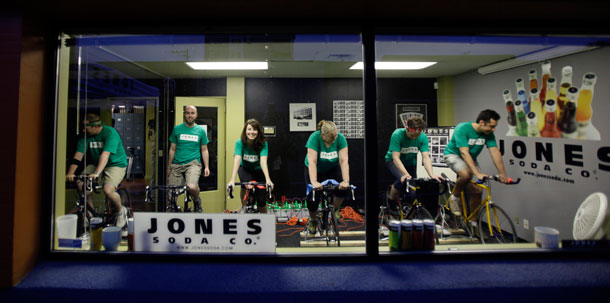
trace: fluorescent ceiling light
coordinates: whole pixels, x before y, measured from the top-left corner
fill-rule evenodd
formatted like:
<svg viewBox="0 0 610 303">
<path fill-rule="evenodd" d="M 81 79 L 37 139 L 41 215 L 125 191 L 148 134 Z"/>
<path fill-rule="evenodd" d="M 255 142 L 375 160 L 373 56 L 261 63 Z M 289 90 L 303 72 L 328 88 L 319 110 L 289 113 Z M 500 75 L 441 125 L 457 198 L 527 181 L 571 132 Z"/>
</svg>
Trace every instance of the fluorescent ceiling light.
<svg viewBox="0 0 610 303">
<path fill-rule="evenodd" d="M 573 54 L 598 48 L 597 46 L 555 46 L 538 51 L 532 52 L 518 56 L 515 58 L 488 65 L 478 68 L 478 74 L 485 75 L 492 73 L 505 70 L 538 62 L 559 57 Z"/>
<path fill-rule="evenodd" d="M 268 70 L 268 62 L 186 62 L 192 69 L 199 70 Z"/>
<path fill-rule="evenodd" d="M 426 68 L 437 63 L 438 62 L 375 62 L 375 69 L 378 70 L 417 70 Z M 363 70 L 363 62 L 356 62 L 349 70 L 357 70 L 355 69 Z"/>
</svg>

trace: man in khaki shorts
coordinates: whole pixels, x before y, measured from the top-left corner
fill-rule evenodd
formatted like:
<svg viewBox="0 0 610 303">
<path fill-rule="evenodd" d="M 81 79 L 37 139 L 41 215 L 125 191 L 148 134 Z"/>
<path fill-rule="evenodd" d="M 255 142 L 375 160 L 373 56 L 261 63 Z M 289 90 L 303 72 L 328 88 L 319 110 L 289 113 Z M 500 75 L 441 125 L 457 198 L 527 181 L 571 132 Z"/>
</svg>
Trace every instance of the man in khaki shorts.
<svg viewBox="0 0 610 303">
<path fill-rule="evenodd" d="M 500 181 L 506 184 L 507 179 L 501 153 L 498 149 L 494 134 L 495 129 L 500 118 L 499 114 L 492 110 L 487 109 L 480 112 L 475 121 L 464 122 L 457 125 L 451 138 L 444 152 L 445 163 L 457 174 L 456 186 L 450 198 L 450 208 L 455 215 L 461 216 L 462 212 L 460 202 L 460 192 L 468 185 L 470 208 L 472 210 L 480 204 L 482 191 L 479 187 L 470 184 L 470 179 L 474 177 L 481 180 L 488 176 L 481 172 L 477 161 L 476 160 L 482 149 L 486 146 L 489 151 L 492 160 L 498 171 Z M 474 214 L 474 218 L 477 218 L 477 214 Z"/>
<path fill-rule="evenodd" d="M 86 153 L 90 163 L 97 163 L 88 165 L 85 169 L 85 174 L 92 178 L 100 178 L 100 183 L 103 184 L 103 190 L 105 195 L 112 203 L 114 207 L 114 211 L 115 225 L 122 228 L 126 228 L 127 222 L 127 209 L 121 205 L 120 195 L 116 191 L 116 189 L 123 179 L 125 175 L 127 166 L 127 157 L 119 134 L 114 128 L 104 125 L 101 121 L 99 115 L 88 113 L 84 121 L 85 137 L 78 140 L 77 145 L 77 149 L 70 163 L 70 166 L 66 175 L 66 180 L 72 182 L 75 180 L 75 172 Z M 78 188 L 82 191 L 83 184 L 79 181 Z M 90 197 L 88 200 L 89 204 L 93 207 Z M 88 196 L 92 193 L 87 192 Z"/>
<path fill-rule="evenodd" d="M 204 170 L 204 177 L 210 176 L 209 165 L 208 138 L 205 129 L 201 126 L 194 123 L 198 115 L 196 106 L 186 106 L 184 109 L 184 123 L 175 126 L 169 138 L 170 144 L 168 166 L 167 172 L 169 185 L 178 186 L 186 184 L 194 203 L 195 212 L 199 213 L 202 212 L 201 200 L 199 196 L 200 189 L 198 185 L 202 167 L 201 163 L 203 158 Z"/>
</svg>

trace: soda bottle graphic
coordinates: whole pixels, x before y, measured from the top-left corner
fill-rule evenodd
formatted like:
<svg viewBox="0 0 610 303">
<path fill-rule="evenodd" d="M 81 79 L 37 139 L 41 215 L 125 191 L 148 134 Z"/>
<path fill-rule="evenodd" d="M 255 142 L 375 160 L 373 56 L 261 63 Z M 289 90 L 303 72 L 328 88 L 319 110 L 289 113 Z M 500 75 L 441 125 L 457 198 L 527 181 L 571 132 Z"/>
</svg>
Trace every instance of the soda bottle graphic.
<svg viewBox="0 0 610 303">
<path fill-rule="evenodd" d="M 540 134 L 543 137 L 548 137 L 561 138 L 561 133 L 557 126 L 556 107 L 556 102 L 552 99 L 547 99 L 545 106 L 546 110 L 545 119 L 545 124 Z"/>
<path fill-rule="evenodd" d="M 526 97 L 525 93 L 525 89 L 524 82 L 522 78 L 517 78 L 515 81 L 516 88 L 518 100 L 522 102 L 523 107 L 526 114 L 529 112 L 530 108 L 529 103 Z"/>
<path fill-rule="evenodd" d="M 557 98 L 557 93 L 556 82 L 557 82 L 555 78 L 552 77 L 547 80 L 547 89 L 545 95 L 545 102 L 551 99 L 554 100 L 558 99 Z"/>
<path fill-rule="evenodd" d="M 564 105 L 564 109 L 560 118 L 558 126 L 561 132 L 563 138 L 577 139 L 578 133 L 578 129 L 575 118 L 576 106 L 574 102 L 567 101 Z"/>
<path fill-rule="evenodd" d="M 527 136 L 527 126 L 526 115 L 521 101 L 519 100 L 518 100 L 514 103 L 516 115 L 516 123 L 517 121 L 516 130 L 518 135 L 521 136 Z"/>
<path fill-rule="evenodd" d="M 540 91 L 540 97 L 541 101 L 546 103 L 547 97 L 546 99 L 547 83 L 548 79 L 552 77 L 551 72 L 551 63 L 549 60 L 545 60 L 542 64 L 542 78 L 541 80 L 542 84 L 542 88 Z"/>
<path fill-rule="evenodd" d="M 588 73 L 583 76 L 583 80 L 577 102 L 576 119 L 578 127 L 578 139 L 597 140 L 602 140 L 599 131 L 591 124 L 592 112 L 592 107 L 591 105 L 593 97 L 594 88 L 597 78 L 596 74 L 592 73 Z"/>
<path fill-rule="evenodd" d="M 538 121 L 537 116 L 535 112 L 531 112 L 527 114 L 528 134 L 529 137 L 540 137 L 540 131 L 538 127 Z"/>
<path fill-rule="evenodd" d="M 530 114 L 531 112 L 535 113 L 537 119 L 538 127 L 539 131 L 543 128 L 544 124 L 544 107 L 542 102 L 541 101 L 539 96 L 540 94 L 539 90 L 537 88 L 533 88 L 530 93 Z"/>
<path fill-rule="evenodd" d="M 502 94 L 504 102 L 506 103 L 506 102 L 514 100 L 512 98 L 512 96 L 511 91 L 509 89 L 505 89 Z"/>
<path fill-rule="evenodd" d="M 558 108 L 557 113 L 560 118 L 562 110 L 563 112 L 564 105 L 567 100 L 567 91 L 572 85 L 572 66 L 565 66 L 562 70 L 562 76 L 559 89 L 559 95 L 557 98 L 557 104 Z"/>
<path fill-rule="evenodd" d="M 517 136 L 516 129 L 516 117 L 515 110 L 513 102 L 509 100 L 505 103 L 508 114 L 507 121 L 509 129 L 506 135 L 507 136 Z"/>
<path fill-rule="evenodd" d="M 528 74 L 529 82 L 529 87 L 530 91 L 535 88 L 538 89 L 537 72 L 535 69 L 531 69 Z"/>
</svg>

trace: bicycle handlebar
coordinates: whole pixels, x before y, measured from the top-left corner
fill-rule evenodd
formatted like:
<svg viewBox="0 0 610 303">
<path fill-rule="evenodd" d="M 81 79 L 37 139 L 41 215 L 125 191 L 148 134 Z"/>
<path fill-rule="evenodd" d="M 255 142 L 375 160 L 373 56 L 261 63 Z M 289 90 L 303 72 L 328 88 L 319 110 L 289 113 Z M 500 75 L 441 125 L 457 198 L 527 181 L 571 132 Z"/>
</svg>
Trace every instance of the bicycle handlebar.
<svg viewBox="0 0 610 303">
<path fill-rule="evenodd" d="M 247 188 L 248 190 L 251 189 L 246 187 L 251 185 L 253 190 L 257 189 L 255 188 L 263 189 L 264 188 L 268 194 L 269 199 L 272 199 L 272 189 L 270 184 L 267 184 L 263 182 L 256 182 L 251 181 L 247 182 L 238 182 L 233 184 L 236 185 L 241 185 L 243 189 L 244 188 Z M 233 186 L 228 186 L 227 189 L 229 198 L 233 199 L 234 198 L 233 193 Z M 265 187 L 261 188 L 261 186 Z"/>
<path fill-rule="evenodd" d="M 419 189 L 415 187 L 410 184 L 411 182 L 415 183 L 424 182 L 432 182 L 436 183 L 445 184 L 443 187 L 442 191 L 437 194 L 439 196 L 444 194 L 448 189 L 446 185 L 447 181 L 447 180 L 446 176 L 443 176 L 445 174 L 441 174 L 446 181 L 440 181 L 440 182 L 434 179 L 426 177 L 424 178 L 416 178 L 406 179 L 404 183 L 406 188 L 406 192 L 410 192 L 410 189 L 415 189 L 415 190 Z"/>
<path fill-rule="evenodd" d="M 352 200 L 355 200 L 354 189 L 356 189 L 356 186 L 350 184 L 347 189 L 340 189 L 339 186 L 340 183 L 333 179 L 329 179 L 322 182 L 321 181 L 322 188 L 318 189 L 312 188 L 314 187 L 310 184 L 307 185 L 306 195 L 310 195 L 309 194 L 312 190 L 315 191 L 321 191 L 332 192 L 340 190 L 351 190 L 352 198 Z M 314 194 L 311 201 L 315 201 L 315 195 Z"/>
<path fill-rule="evenodd" d="M 520 183 L 520 178 L 517 178 L 516 180 L 510 177 L 507 177 L 508 181 L 509 182 L 503 184 L 511 185 L 514 185 Z M 498 182 L 502 183 L 500 180 L 499 175 L 495 175 L 491 176 L 491 179 L 497 182 Z M 441 173 L 441 176 L 446 179 L 449 183 L 455 184 L 455 182 L 451 181 L 449 181 L 449 179 L 445 173 Z M 487 182 L 487 178 L 484 178 L 486 179 L 476 181 L 476 183 L 481 184 Z"/>
<path fill-rule="evenodd" d="M 188 191 L 188 187 L 185 185 L 181 185 L 183 186 L 146 186 L 145 191 L 145 202 L 149 202 L 149 197 L 152 201 L 152 197 L 150 197 L 150 194 L 151 190 L 158 189 L 162 190 L 171 191 L 172 195 L 176 197 Z M 189 201 L 188 200 L 188 195 L 185 195 L 185 202 Z"/>
</svg>

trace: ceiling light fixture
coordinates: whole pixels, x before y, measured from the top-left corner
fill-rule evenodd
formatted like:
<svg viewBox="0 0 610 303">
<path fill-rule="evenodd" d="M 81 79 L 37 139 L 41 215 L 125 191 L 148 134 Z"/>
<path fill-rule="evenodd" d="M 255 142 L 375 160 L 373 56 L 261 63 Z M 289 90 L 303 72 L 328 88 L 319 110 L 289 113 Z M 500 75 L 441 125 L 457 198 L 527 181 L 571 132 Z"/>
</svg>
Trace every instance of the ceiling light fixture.
<svg viewBox="0 0 610 303">
<path fill-rule="evenodd" d="M 375 69 L 378 70 L 417 70 L 426 68 L 433 65 L 438 62 L 375 62 Z M 356 62 L 349 70 L 363 70 L 363 62 Z"/>
<path fill-rule="evenodd" d="M 506 60 L 478 68 L 478 74 L 484 75 L 530 64 L 559 57 L 573 54 L 598 48 L 597 46 L 555 46 L 518 56 L 514 58 Z"/>
<path fill-rule="evenodd" d="M 188 66 L 195 70 L 268 70 L 268 62 L 185 62 Z"/>
</svg>

